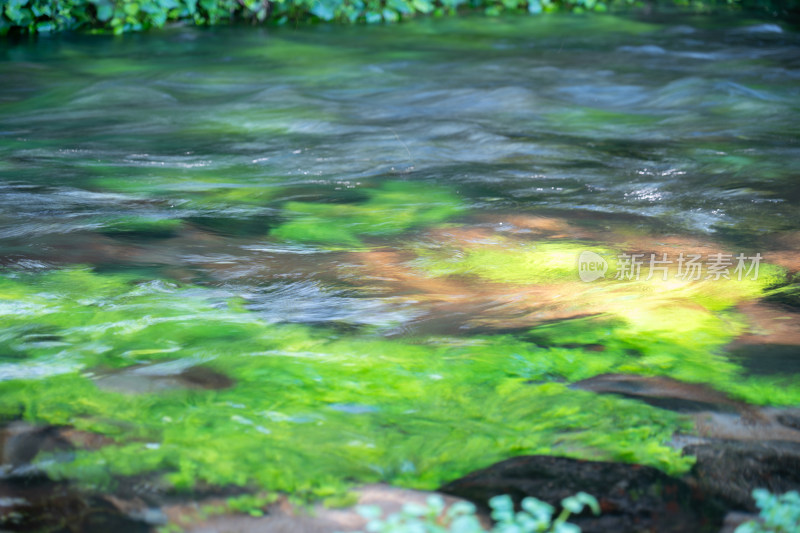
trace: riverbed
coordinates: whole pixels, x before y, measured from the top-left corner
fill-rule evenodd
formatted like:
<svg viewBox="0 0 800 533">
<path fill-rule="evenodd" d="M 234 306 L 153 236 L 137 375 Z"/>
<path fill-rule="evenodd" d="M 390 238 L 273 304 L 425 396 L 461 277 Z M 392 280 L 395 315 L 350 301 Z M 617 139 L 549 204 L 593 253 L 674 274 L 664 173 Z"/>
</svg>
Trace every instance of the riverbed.
<svg viewBox="0 0 800 533">
<path fill-rule="evenodd" d="M 800 298 L 795 276 L 800 266 L 800 146 L 800 35 L 787 26 L 736 16 L 606 16 L 432 18 L 379 27 L 179 27 L 121 37 L 65 34 L 0 45 L 0 413 L 7 424 L 28 424 L 27 432 L 70 428 L 69 446 L 35 445 L 26 456 L 6 445 L 4 475 L 14 477 L 22 466 L 108 494 L 127 480 L 145 480 L 157 495 L 236 487 L 318 501 L 368 482 L 430 491 L 491 463 L 521 455 L 548 455 L 649 465 L 675 477 L 691 470 L 694 459 L 681 450 L 688 438 L 800 442 L 797 429 L 777 420 L 800 404 Z"/>
</svg>

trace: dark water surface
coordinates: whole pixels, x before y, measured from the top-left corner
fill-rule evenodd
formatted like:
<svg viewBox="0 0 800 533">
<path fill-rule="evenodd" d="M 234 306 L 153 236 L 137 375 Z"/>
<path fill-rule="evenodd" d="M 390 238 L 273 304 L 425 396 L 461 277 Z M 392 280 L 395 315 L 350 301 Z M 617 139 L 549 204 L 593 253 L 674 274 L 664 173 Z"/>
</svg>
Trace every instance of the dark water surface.
<svg viewBox="0 0 800 533">
<path fill-rule="evenodd" d="M 2 416 L 108 435 L 116 444 L 44 463 L 55 474 L 99 483 L 110 476 L 157 473 L 174 486 L 246 484 L 319 495 L 353 482 L 379 480 L 426 489 L 510 455 L 537 453 L 637 461 L 678 473 L 689 465 L 668 443 L 674 431 L 694 431 L 682 415 L 625 398 L 569 389 L 568 384 L 602 374 L 659 375 L 716 389 L 743 403 L 789 406 L 800 402 L 798 293 L 792 277 L 800 264 L 800 35 L 787 27 L 738 19 L 677 18 L 669 21 L 572 17 L 425 20 L 384 27 L 174 29 L 121 37 L 63 35 L 0 47 L 0 369 Z M 665 281 L 610 278 L 586 284 L 578 279 L 577 260 L 581 250 L 594 250 L 609 259 L 623 253 L 663 254 L 763 254 L 759 278 L 738 280 L 733 258 L 729 280 L 703 279 Z"/>
</svg>

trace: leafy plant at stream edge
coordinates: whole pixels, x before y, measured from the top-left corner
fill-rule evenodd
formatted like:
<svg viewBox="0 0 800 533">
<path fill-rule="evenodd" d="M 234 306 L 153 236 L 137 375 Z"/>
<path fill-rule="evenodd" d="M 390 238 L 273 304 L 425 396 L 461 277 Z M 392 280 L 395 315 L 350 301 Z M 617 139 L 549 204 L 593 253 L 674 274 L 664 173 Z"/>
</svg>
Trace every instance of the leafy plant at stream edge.
<svg viewBox="0 0 800 533">
<path fill-rule="evenodd" d="M 380 518 L 380 508 L 376 506 L 363 506 L 358 509 L 359 513 L 368 520 L 367 531 L 374 533 L 481 533 L 486 531 L 477 517 L 475 505 L 467 502 L 456 502 L 445 511 L 445 501 L 437 494 L 427 498 L 427 505 L 405 504 L 400 512 L 391 514 L 384 519 Z M 600 508 L 596 498 L 586 493 L 580 492 L 575 495 L 561 500 L 562 512 L 556 516 L 554 507 L 535 498 L 527 497 L 521 501 L 522 510 L 516 513 L 510 496 L 504 495 L 493 497 L 489 503 L 495 523 L 490 533 L 580 533 L 580 527 L 567 522 L 570 515 L 580 513 L 588 506 L 594 514 L 600 514 Z"/>
</svg>

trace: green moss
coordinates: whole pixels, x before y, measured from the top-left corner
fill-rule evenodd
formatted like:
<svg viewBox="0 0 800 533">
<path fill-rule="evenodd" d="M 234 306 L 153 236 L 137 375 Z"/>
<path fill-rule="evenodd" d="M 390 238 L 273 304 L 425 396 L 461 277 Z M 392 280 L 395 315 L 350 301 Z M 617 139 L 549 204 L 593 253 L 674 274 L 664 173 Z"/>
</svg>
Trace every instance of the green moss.
<svg viewBox="0 0 800 533">
<path fill-rule="evenodd" d="M 226 505 L 224 510 L 231 511 L 247 512 L 258 517 L 265 507 L 275 502 L 278 498 L 277 494 L 246 494 L 226 499 Z M 213 512 L 214 510 L 209 510 Z"/>
<path fill-rule="evenodd" d="M 490 281 L 525 285 L 577 279 L 578 258 L 581 251 L 588 249 L 585 244 L 561 241 L 532 243 L 528 245 L 521 245 L 505 239 L 498 238 L 490 243 L 483 243 L 479 246 L 460 249 L 436 246 L 431 249 L 418 249 L 420 259 L 416 265 L 428 274 L 436 276 L 459 275 L 473 275 Z M 593 247 L 591 251 L 606 256 L 614 255 L 612 250 Z M 611 277 L 615 271 L 611 269 L 606 275 Z"/>
<path fill-rule="evenodd" d="M 617 267 L 614 250 L 567 241 L 522 244 L 499 238 L 493 241 L 459 247 L 431 247 L 418 249 L 420 258 L 415 264 L 421 271 L 433 276 L 474 276 L 492 282 L 539 287 L 528 304 L 533 309 L 541 305 L 539 298 L 550 294 L 549 305 L 567 309 L 575 316 L 593 315 L 586 319 L 562 321 L 533 328 L 529 335 L 539 346 L 552 348 L 550 357 L 538 367 L 547 376 L 577 380 L 608 372 L 618 372 L 669 376 L 683 381 L 704 383 L 752 403 L 792 405 L 800 402 L 800 387 L 792 383 L 794 376 L 744 376 L 741 367 L 724 357 L 724 347 L 745 331 L 746 319 L 734 310 L 735 305 L 781 290 L 772 288 L 786 281 L 786 271 L 774 265 L 761 263 L 757 279 L 731 279 L 687 281 L 671 278 L 663 281 L 659 272 L 648 281 L 648 267 L 643 267 L 638 280 L 614 280 Z M 577 258 L 587 248 L 609 259 L 609 269 L 604 278 L 586 284 L 578 279 Z M 589 346 L 581 352 L 559 346 Z M 592 350 L 597 347 L 603 348 L 601 354 Z"/>
<path fill-rule="evenodd" d="M 539 453 L 634 460 L 675 471 L 685 468 L 688 462 L 663 444 L 682 423 L 677 416 L 633 402 L 573 391 L 560 384 L 526 385 L 527 378 L 545 379 L 553 373 L 576 375 L 571 360 L 580 353 L 547 349 L 508 337 L 486 337 L 465 346 L 435 337 L 418 343 L 350 338 L 297 326 L 268 326 L 234 304 L 226 306 L 203 290 L 160 283 L 135 283 L 125 276 L 99 275 L 79 270 L 1 279 L 2 313 L 8 345 L 27 363 L 48 364 L 55 375 L 59 362 L 71 362 L 58 376 L 35 374 L 0 384 L 0 415 L 53 424 L 67 424 L 114 438 L 118 443 L 92 452 L 80 452 L 73 462 L 49 464 L 50 472 L 100 486 L 116 476 L 159 471 L 177 488 L 189 489 L 199 481 L 222 485 L 257 485 L 267 489 L 324 497 L 341 492 L 352 482 L 384 481 L 427 489 L 512 454 Z M 89 369 L 148 364 L 165 360 L 193 360 L 231 376 L 234 386 L 218 390 L 167 389 L 157 393 L 134 395 L 97 388 Z M 33 323 L 47 329 L 55 342 L 25 343 L 24 325 Z"/>
<path fill-rule="evenodd" d="M 353 204 L 333 204 L 302 202 L 289 202 L 284 205 L 284 212 L 289 220 L 270 233 L 275 237 L 295 241 L 356 246 L 362 244 L 362 237 L 394 235 L 415 227 L 434 224 L 458 214 L 464 208 L 458 197 L 445 189 L 416 182 L 388 182 L 378 188 L 364 190 L 368 197 L 365 202 Z"/>
<path fill-rule="evenodd" d="M 328 497 L 323 500 L 324 507 L 333 508 L 344 508 L 351 507 L 357 504 L 359 499 L 359 496 L 357 492 L 352 491 L 342 494 L 336 494 Z"/>
<path fill-rule="evenodd" d="M 208 171 L 196 170 L 190 175 L 184 170 L 166 170 L 156 175 L 151 175 L 117 178 L 97 178 L 91 181 L 91 187 L 107 191 L 130 194 L 149 199 L 169 202 L 171 206 L 180 209 L 201 209 L 206 210 L 240 206 L 258 206 L 265 205 L 276 196 L 280 188 L 259 177 L 248 178 L 247 172 L 252 173 L 252 169 L 234 167 L 221 171 Z"/>
<path fill-rule="evenodd" d="M 381 481 L 425 490 L 515 454 L 545 454 L 627 461 L 653 465 L 673 474 L 687 469 L 692 461 L 666 445 L 676 430 L 689 431 L 688 422 L 678 415 L 634 401 L 569 389 L 566 383 L 609 372 L 631 372 L 704 382 L 755 401 L 769 388 L 769 378 L 742 378 L 741 369 L 715 352 L 736 330 L 737 318 L 727 312 L 647 310 L 652 321 L 640 325 L 618 313 L 536 327 L 524 338 L 507 335 L 476 336 L 465 342 L 443 337 L 404 340 L 347 336 L 317 327 L 265 324 L 234 300 L 221 299 L 212 291 L 117 275 L 98 275 L 82 269 L 0 277 L 0 313 L 5 351 L 16 358 L 3 364 L 4 370 L 17 369 L 16 378 L 0 382 L 0 415 L 51 424 L 65 424 L 111 437 L 116 443 L 94 451 L 79 451 L 72 462 L 43 462 L 52 475 L 104 487 L 117 475 L 162 474 L 175 488 L 189 490 L 200 482 L 288 492 L 302 498 L 328 498 L 343 494 L 352 483 Z M 175 387 L 139 395 L 97 387 L 94 375 L 121 368 L 169 361 L 201 364 L 231 377 L 233 386 L 210 390 Z M 800 388 L 795 382 L 771 399 L 772 403 L 800 402 Z M 591 343 L 603 345 L 601 353 L 584 347 Z M 30 336 L 34 325 L 48 338 Z"/>
</svg>

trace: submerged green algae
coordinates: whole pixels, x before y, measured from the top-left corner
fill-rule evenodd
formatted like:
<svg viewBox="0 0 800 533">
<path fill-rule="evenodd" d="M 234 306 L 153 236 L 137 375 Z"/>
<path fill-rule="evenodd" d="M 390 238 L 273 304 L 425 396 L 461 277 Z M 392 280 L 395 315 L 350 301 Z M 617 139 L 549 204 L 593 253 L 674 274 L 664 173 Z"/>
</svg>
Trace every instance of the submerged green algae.
<svg viewBox="0 0 800 533">
<path fill-rule="evenodd" d="M 542 346 L 578 346 L 601 347 L 601 354 L 586 350 L 579 358 L 571 348 L 565 360 L 574 361 L 578 374 L 560 366 L 565 359 L 555 357 L 547 365 L 557 369 L 550 375 L 574 380 L 608 372 L 620 372 L 647 375 L 666 375 L 680 380 L 706 384 L 751 403 L 789 405 L 800 403 L 800 390 L 794 376 L 745 376 L 740 366 L 724 357 L 724 347 L 746 330 L 746 318 L 734 308 L 738 305 L 765 295 L 785 292 L 786 271 L 776 265 L 761 263 L 757 276 L 732 274 L 730 279 L 676 280 L 675 264 L 667 273 L 650 271 L 646 261 L 638 275 L 627 279 L 620 270 L 618 250 L 576 241 L 560 240 L 520 243 L 508 238 L 499 237 L 463 246 L 423 246 L 417 249 L 420 258 L 413 263 L 420 272 L 430 276 L 461 276 L 476 277 L 486 282 L 542 288 L 550 297 L 546 305 L 563 307 L 579 318 L 534 327 L 528 336 Z M 608 269 L 602 278 L 587 283 L 579 280 L 578 259 L 583 251 L 595 252 L 608 261 Z M 517 304 L 520 309 L 535 309 L 542 304 L 537 300 L 527 301 L 521 291 Z M 540 299 L 544 292 L 535 290 L 529 298 Z"/>
<path fill-rule="evenodd" d="M 228 168 L 211 170 L 195 169 L 190 173 L 185 169 L 161 169 L 156 175 L 152 173 L 122 178 L 101 177 L 90 180 L 90 186 L 97 189 L 132 195 L 136 198 L 168 202 L 174 207 L 185 209 L 196 209 L 209 210 L 245 206 L 262 206 L 274 199 L 281 190 L 275 179 L 254 174 L 252 169 L 243 167 L 233 166 Z"/>
<path fill-rule="evenodd" d="M 270 233 L 274 237 L 294 241 L 356 246 L 362 245 L 362 237 L 394 235 L 412 228 L 441 222 L 463 211 L 463 205 L 459 198 L 446 188 L 414 182 L 393 182 L 385 183 L 377 188 L 363 190 L 368 199 L 360 203 L 341 204 L 302 202 L 289 202 L 284 205 L 284 212 L 290 219 Z"/>
<path fill-rule="evenodd" d="M 84 270 L 54 273 L 5 280 L 0 346 L 3 414 L 42 422 L 72 424 L 116 438 L 118 445 L 79 454 L 77 462 L 49 464 L 54 473 L 99 484 L 119 473 L 162 472 L 181 488 L 206 480 L 324 493 L 353 481 L 379 479 L 426 487 L 516 453 L 538 452 L 647 462 L 674 472 L 687 464 L 663 444 L 682 422 L 676 415 L 631 402 L 568 390 L 566 383 L 609 372 L 663 375 L 703 383 L 758 404 L 797 403 L 796 376 L 749 377 L 724 349 L 747 325 L 734 306 L 764 293 L 765 284 L 596 282 L 576 290 L 574 255 L 584 243 L 534 243 L 525 249 L 508 240 L 493 250 L 453 249 L 449 257 L 424 256 L 419 271 L 458 280 L 453 306 L 435 308 L 433 320 L 448 321 L 474 293 L 521 292 L 534 283 L 589 317 L 531 326 L 544 320 L 533 315 L 516 334 L 410 339 L 353 338 L 337 329 L 266 325 L 226 291 L 174 285 L 151 278 L 173 275 L 232 286 L 265 284 L 264 270 L 278 264 L 270 279 L 302 277 L 335 262 L 278 258 L 257 272 L 250 265 L 291 245 L 260 242 L 276 220 L 285 223 L 272 237 L 342 247 L 399 241 L 381 237 L 429 225 L 393 202 L 371 204 L 391 166 L 414 159 L 410 178 L 461 188 L 477 210 L 561 208 L 602 228 L 611 218 L 597 212 L 652 216 L 645 224 L 661 227 L 672 220 L 697 233 L 724 225 L 760 240 L 769 229 L 797 227 L 791 212 L 795 154 L 780 139 L 792 132 L 792 81 L 785 71 L 786 53 L 761 54 L 770 36 L 746 37 L 735 50 L 706 50 L 708 61 L 677 56 L 734 37 L 696 31 L 693 40 L 636 36 L 661 27 L 603 17 L 589 26 L 604 39 L 587 38 L 585 20 L 462 20 L 340 36 L 333 32 L 216 32 L 211 40 L 185 29 L 165 41 L 116 43 L 98 54 L 76 40 L 46 44 L 45 49 L 15 50 L 4 98 L 4 176 L 9 183 L 47 188 L 11 190 L 4 215 L 22 245 L 7 243 L 14 258 L 57 242 L 88 250 L 79 259 L 118 270 L 140 268 L 137 276 L 96 275 Z M 178 242 L 149 244 L 156 253 L 128 255 L 139 243 L 27 236 L 15 230 L 52 231 L 70 217 L 118 217 L 121 203 L 125 214 L 186 221 Z M 153 376 L 178 372 L 187 365 L 200 365 L 232 376 L 232 387 L 204 390 Z M 718 65 L 751 54 L 770 58 L 745 76 Z M 148 394 L 110 385 L 133 377 L 173 385 Z M 67 198 L 49 193 L 63 187 L 122 194 Z M 337 180 L 363 181 L 352 198 L 334 192 Z M 43 264 L 59 264 L 74 257 L 57 248 L 41 256 Z M 212 240 L 195 226 L 247 239 Z M 773 294 L 796 305 L 796 286 Z M 357 285 L 370 283 L 359 272 L 341 281 Z M 253 241 L 269 252 L 236 252 Z M 247 260 L 235 270 L 211 262 Z M 654 58 L 642 45 L 659 45 L 663 53 Z M 492 324 L 500 331 L 516 308 Z M 113 244 L 113 254 L 87 253 Z M 598 53 L 613 60 L 598 70 Z M 280 307 L 283 299 L 266 298 L 266 305 Z M 757 82 L 769 78 L 770 88 L 762 91 Z M 142 51 L 156 59 L 143 66 Z"/>
<path fill-rule="evenodd" d="M 353 481 L 384 481 L 428 489 L 480 466 L 519 453 L 547 453 L 632 460 L 678 471 L 688 462 L 663 444 L 681 424 L 680 417 L 634 402 L 569 390 L 564 384 L 528 384 L 529 379 L 545 379 L 552 373 L 536 368 L 558 353 L 509 337 L 477 338 L 465 344 L 442 338 L 421 339 L 417 343 L 353 338 L 300 326 L 268 326 L 230 300 L 211 291 L 76 270 L 55 272 L 26 279 L 5 277 L 0 284 L 3 305 L 5 369 L 17 368 L 17 374 L 1 384 L 0 411 L 7 418 L 20 416 L 40 423 L 65 424 L 112 437 L 117 443 L 93 452 L 82 452 L 70 463 L 49 463 L 49 471 L 86 482 L 103 484 L 113 476 L 162 471 L 176 487 L 189 488 L 200 481 L 218 484 L 256 484 L 268 489 L 320 494 Z M 151 366 L 161 360 L 203 365 L 228 375 L 236 384 L 219 390 L 175 390 L 136 395 L 99 388 L 93 377 L 112 368 Z M 32 337 L 32 327 L 48 339 Z"/>
<path fill-rule="evenodd" d="M 716 387 L 756 401 L 769 380 L 741 381 L 741 369 L 712 350 L 731 336 L 727 314 L 713 315 L 726 324 L 689 317 L 696 340 L 702 332 L 710 341 L 694 344 L 684 331 L 671 336 L 636 327 L 622 317 L 566 321 L 534 328 L 525 336 L 491 335 L 458 340 L 440 336 L 401 341 L 348 335 L 300 325 L 267 325 L 241 306 L 241 301 L 223 292 L 121 275 L 100 275 L 83 269 L 0 276 L 0 316 L 5 326 L 0 342 L 4 356 L 0 368 L 0 412 L 5 419 L 20 417 L 38 423 L 69 425 L 111 437 L 115 443 L 94 451 L 80 451 L 71 462 L 42 462 L 51 474 L 103 487 L 117 475 L 160 474 L 177 489 L 190 489 L 198 483 L 246 485 L 316 497 L 337 493 L 353 482 L 381 481 L 427 489 L 508 456 L 533 453 L 629 461 L 652 465 L 673 473 L 685 470 L 692 461 L 666 445 L 675 430 L 690 430 L 682 416 L 634 401 L 569 389 L 566 383 L 609 372 L 631 372 L 708 382 Z M 170 388 L 142 395 L 98 386 L 100 377 L 125 367 L 153 376 L 173 373 L 196 364 L 229 376 L 234 384 L 220 388 Z M 800 389 L 796 384 L 767 399 L 776 404 L 800 401 Z M 591 342 L 604 345 L 602 352 L 586 348 Z"/>
<path fill-rule="evenodd" d="M 522 244 L 503 237 L 496 237 L 488 241 L 483 239 L 477 246 L 462 247 L 437 245 L 416 249 L 419 258 L 415 263 L 418 268 L 427 274 L 435 276 L 468 275 L 476 276 L 487 281 L 525 285 L 554 282 L 564 280 L 574 280 L 577 276 L 578 256 L 587 246 L 580 243 L 565 241 L 545 241 Z M 592 251 L 605 257 L 613 255 L 614 251 L 607 248 L 591 247 Z M 612 264 L 607 276 L 613 276 L 615 270 Z"/>
<path fill-rule="evenodd" d="M 367 187 L 345 192 L 349 195 L 332 195 L 319 202 L 303 201 L 292 201 L 284 203 L 279 211 L 284 221 L 269 232 L 271 236 L 284 240 L 335 246 L 361 246 L 365 237 L 397 235 L 407 230 L 440 223 L 462 212 L 464 208 L 463 201 L 448 188 L 416 182 L 388 181 L 374 187 Z M 184 171 L 162 171 L 157 174 L 140 176 L 136 179 L 96 178 L 89 183 L 94 188 L 127 194 L 136 199 L 167 203 L 176 217 L 224 211 L 229 216 L 261 214 L 270 209 L 277 211 L 278 206 L 273 203 L 278 194 L 285 191 L 276 178 L 248 177 L 237 176 L 228 180 L 225 175 L 234 172 L 235 168 L 222 171 L 214 170 L 205 171 L 188 176 Z M 145 217 L 104 221 L 103 232 L 119 234 L 140 229 L 145 233 L 157 230 L 156 225 L 180 224 L 179 220 L 149 221 Z M 269 224 L 265 220 L 262 224 L 264 234 L 268 231 Z M 304 189 L 298 188 L 296 192 L 303 195 Z"/>
</svg>

